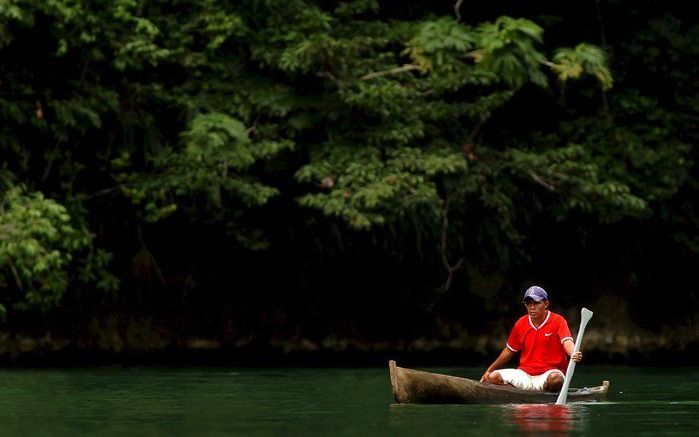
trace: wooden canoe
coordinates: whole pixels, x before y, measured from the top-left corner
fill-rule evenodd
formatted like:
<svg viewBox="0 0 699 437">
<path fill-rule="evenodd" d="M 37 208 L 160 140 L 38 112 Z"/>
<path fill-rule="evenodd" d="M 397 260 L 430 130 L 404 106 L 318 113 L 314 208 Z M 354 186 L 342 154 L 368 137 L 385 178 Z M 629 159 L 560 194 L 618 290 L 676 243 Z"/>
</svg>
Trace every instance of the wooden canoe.
<svg viewBox="0 0 699 437">
<path fill-rule="evenodd" d="M 470 379 L 398 367 L 395 361 L 391 360 L 389 366 L 393 398 L 399 403 L 512 403 L 520 404 L 541 403 L 556 403 L 557 393 L 522 390 L 509 386 L 503 386 L 480 382 Z M 604 381 L 601 386 L 581 389 L 570 388 L 568 392 L 568 402 L 605 400 L 609 386 L 609 381 Z"/>
</svg>

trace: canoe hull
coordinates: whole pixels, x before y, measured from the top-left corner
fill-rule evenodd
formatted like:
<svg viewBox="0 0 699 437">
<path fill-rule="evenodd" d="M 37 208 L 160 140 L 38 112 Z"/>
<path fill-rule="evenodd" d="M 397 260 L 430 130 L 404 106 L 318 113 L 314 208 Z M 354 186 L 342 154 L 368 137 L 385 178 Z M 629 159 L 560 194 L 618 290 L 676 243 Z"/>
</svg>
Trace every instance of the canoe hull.
<svg viewBox="0 0 699 437">
<path fill-rule="evenodd" d="M 556 402 L 558 393 L 543 392 L 522 390 L 509 386 L 502 386 L 479 382 L 470 379 L 415 370 L 399 367 L 391 360 L 389 366 L 393 396 L 397 403 L 513 403 L 522 404 L 526 403 L 551 404 Z M 604 381 L 602 385 L 597 387 L 578 389 L 570 388 L 568 394 L 568 402 L 605 400 L 610 382 Z"/>
</svg>

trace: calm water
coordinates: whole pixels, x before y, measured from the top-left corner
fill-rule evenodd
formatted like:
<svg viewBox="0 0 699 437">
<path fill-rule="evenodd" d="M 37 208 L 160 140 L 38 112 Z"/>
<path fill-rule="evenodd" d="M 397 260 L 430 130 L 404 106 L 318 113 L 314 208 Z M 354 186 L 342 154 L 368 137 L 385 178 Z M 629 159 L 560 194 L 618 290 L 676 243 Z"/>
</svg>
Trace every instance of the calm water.
<svg viewBox="0 0 699 437">
<path fill-rule="evenodd" d="M 156 435 L 470 435 L 550 432 L 557 435 L 699 435 L 699 368 L 668 369 L 603 368 L 578 366 L 573 385 L 597 386 L 603 378 L 611 380 L 610 400 L 604 403 L 572 404 L 566 407 L 510 405 L 506 406 L 471 405 L 397 405 L 391 399 L 388 369 L 317 369 L 101 368 L 58 370 L 0 370 L 0 434 L 5 435 L 72 435 L 76 434 Z M 483 369 L 429 369 L 469 377 L 479 376 Z"/>
</svg>

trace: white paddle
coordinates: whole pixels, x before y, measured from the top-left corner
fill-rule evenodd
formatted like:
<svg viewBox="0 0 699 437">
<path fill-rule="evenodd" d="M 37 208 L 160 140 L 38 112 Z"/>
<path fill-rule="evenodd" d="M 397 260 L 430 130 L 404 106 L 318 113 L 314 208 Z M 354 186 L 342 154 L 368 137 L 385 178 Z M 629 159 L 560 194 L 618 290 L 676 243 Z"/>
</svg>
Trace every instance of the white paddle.
<svg viewBox="0 0 699 437">
<path fill-rule="evenodd" d="M 568 391 L 572 377 L 573 376 L 576 363 L 571 358 L 570 360 L 567 369 L 563 385 L 556 401 L 556 405 L 562 405 L 566 403 Z M 581 313 L 581 322 L 574 348 L 574 353 L 580 349 L 585 329 L 587 324 L 593 315 L 593 312 L 585 308 L 582 308 Z"/>
</svg>

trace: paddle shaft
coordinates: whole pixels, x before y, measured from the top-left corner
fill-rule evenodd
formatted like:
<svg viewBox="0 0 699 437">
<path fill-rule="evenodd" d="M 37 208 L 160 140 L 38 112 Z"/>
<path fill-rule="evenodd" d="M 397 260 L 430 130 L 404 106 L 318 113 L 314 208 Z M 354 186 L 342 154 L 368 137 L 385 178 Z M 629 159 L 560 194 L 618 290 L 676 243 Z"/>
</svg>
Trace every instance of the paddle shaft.
<svg viewBox="0 0 699 437">
<path fill-rule="evenodd" d="M 568 365 L 563 385 L 556 401 L 556 405 L 562 405 L 566 403 L 569 385 L 573 375 L 576 363 L 571 358 Z M 582 308 L 581 313 L 581 322 L 573 352 L 576 352 L 580 350 L 581 345 L 585 329 L 590 319 L 592 318 L 593 312 L 585 308 Z"/>
</svg>

